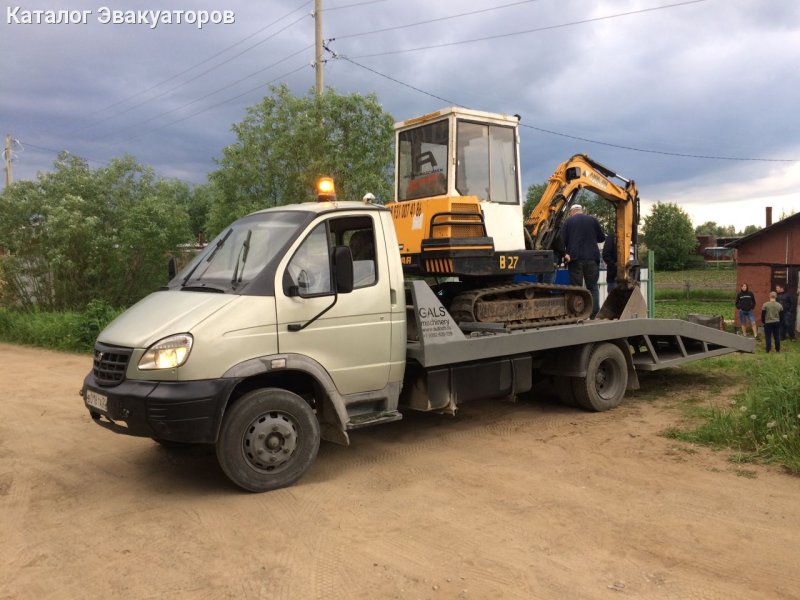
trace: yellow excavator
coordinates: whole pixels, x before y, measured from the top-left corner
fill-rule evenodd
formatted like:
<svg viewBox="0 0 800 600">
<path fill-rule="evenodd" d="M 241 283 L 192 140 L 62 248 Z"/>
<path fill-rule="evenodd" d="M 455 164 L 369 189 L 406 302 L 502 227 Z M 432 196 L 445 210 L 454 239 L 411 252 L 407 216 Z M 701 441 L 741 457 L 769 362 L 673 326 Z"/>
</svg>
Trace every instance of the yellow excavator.
<svg viewBox="0 0 800 600">
<path fill-rule="evenodd" d="M 619 262 L 626 273 L 617 279 L 626 291 L 636 288 L 636 260 L 629 257 L 635 238 L 638 198 L 630 181 L 631 200 L 606 178 L 613 173 L 585 157 L 582 165 L 572 159 L 555 173 L 542 199 L 527 220 L 523 219 L 519 157 L 519 117 L 451 107 L 396 124 L 395 199 L 389 204 L 398 236 L 403 266 L 407 275 L 438 278 L 437 294 L 464 330 L 528 328 L 576 322 L 589 318 L 592 305 L 591 294 L 583 287 L 519 281 L 519 276 L 554 272 L 553 244 L 570 203 L 580 188 L 606 191 L 606 198 L 618 204 L 618 257 L 624 253 L 626 260 Z M 621 318 L 632 293 L 621 293 L 612 310 L 607 300 L 598 316 L 605 318 Z"/>
<path fill-rule="evenodd" d="M 640 204 L 636 183 L 620 175 L 584 154 L 577 154 L 560 164 L 551 176 L 548 185 L 539 201 L 525 221 L 525 228 L 530 237 L 528 246 L 535 249 L 554 249 L 563 223 L 579 192 L 586 189 L 612 203 L 615 207 L 616 225 L 613 233 L 615 254 L 615 283 L 597 317 L 603 319 L 617 319 L 642 314 L 645 307 L 641 294 L 634 294 L 638 287 L 640 265 L 638 259 L 638 229 Z M 622 185 L 611 180 L 616 178 Z"/>
</svg>

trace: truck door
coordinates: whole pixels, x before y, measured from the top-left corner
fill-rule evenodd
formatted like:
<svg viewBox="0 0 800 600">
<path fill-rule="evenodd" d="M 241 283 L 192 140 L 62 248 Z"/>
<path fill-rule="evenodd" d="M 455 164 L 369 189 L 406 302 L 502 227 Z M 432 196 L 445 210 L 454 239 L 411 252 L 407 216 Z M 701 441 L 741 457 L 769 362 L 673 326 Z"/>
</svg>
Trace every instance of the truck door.
<svg viewBox="0 0 800 600">
<path fill-rule="evenodd" d="M 390 291 L 388 267 L 383 246 L 376 243 L 381 237 L 380 222 L 370 216 L 354 216 L 334 216 L 318 222 L 296 245 L 276 274 L 276 302 L 279 352 L 302 354 L 316 361 L 329 372 L 340 393 L 344 394 L 383 389 L 389 380 L 391 340 Z M 349 245 L 354 261 L 354 288 L 351 293 L 338 295 L 334 306 L 300 331 L 291 331 L 289 325 L 303 325 L 324 311 L 334 302 L 331 256 L 333 246 Z"/>
</svg>

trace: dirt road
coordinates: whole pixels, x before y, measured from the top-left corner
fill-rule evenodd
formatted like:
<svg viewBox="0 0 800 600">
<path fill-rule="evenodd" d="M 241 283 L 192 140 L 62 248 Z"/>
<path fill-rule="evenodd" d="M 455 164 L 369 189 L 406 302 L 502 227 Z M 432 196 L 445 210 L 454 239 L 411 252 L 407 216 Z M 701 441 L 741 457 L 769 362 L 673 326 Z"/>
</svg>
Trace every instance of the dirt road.
<svg viewBox="0 0 800 600">
<path fill-rule="evenodd" d="M 115 435 L 92 423 L 77 393 L 91 358 L 0 344 L 0 378 L 6 396 L 0 404 L 0 599 L 136 598 L 339 599 L 601 599 L 610 598 L 735 600 L 800 598 L 800 480 L 772 468 L 728 463 L 725 454 L 677 443 L 657 434 L 681 419 L 674 398 L 696 391 L 687 377 L 670 371 L 643 381 L 645 388 L 665 391 L 657 402 L 636 394 L 613 412 L 592 415 L 545 402 L 483 402 L 465 406 L 456 418 L 412 414 L 400 422 L 354 433 L 349 448 L 324 443 L 312 471 L 292 488 L 257 495 L 241 492 L 226 481 L 209 450 L 167 451 L 149 440 Z"/>
</svg>

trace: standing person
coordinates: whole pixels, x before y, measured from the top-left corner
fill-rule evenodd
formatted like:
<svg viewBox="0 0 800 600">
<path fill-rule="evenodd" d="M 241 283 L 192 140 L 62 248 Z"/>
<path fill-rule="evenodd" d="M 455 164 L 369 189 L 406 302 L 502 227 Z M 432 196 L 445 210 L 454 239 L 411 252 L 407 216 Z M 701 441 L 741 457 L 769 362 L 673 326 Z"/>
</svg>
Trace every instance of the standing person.
<svg viewBox="0 0 800 600">
<path fill-rule="evenodd" d="M 781 316 L 784 308 L 776 301 L 777 293 L 773 291 L 769 295 L 769 300 L 762 305 L 761 316 L 764 327 L 767 353 L 771 352 L 771 342 L 774 338 L 776 354 L 780 352 L 780 332 Z"/>
<path fill-rule="evenodd" d="M 743 337 L 748 335 L 746 331 L 748 322 L 750 323 L 753 333 L 753 337 L 757 339 L 757 327 L 755 317 L 753 311 L 756 305 L 756 300 L 754 294 L 750 291 L 747 283 L 742 283 L 739 294 L 737 293 L 735 305 L 739 312 L 739 319 Z"/>
<path fill-rule="evenodd" d="M 783 308 L 780 326 L 780 334 L 781 340 L 789 339 L 795 341 L 795 331 L 793 314 L 794 304 L 794 299 L 792 294 L 786 291 L 782 285 L 778 284 L 776 286 L 777 301 Z"/>
<path fill-rule="evenodd" d="M 568 266 L 570 281 L 570 285 L 584 285 L 591 292 L 593 299 L 593 305 L 590 317 L 592 320 L 599 311 L 599 291 L 598 286 L 600 255 L 598 244 L 607 238 L 596 218 L 583 213 L 582 205 L 574 205 L 569 209 L 569 214 L 562 228 L 562 236 L 566 249 L 565 260 Z"/>
<path fill-rule="evenodd" d="M 611 292 L 616 287 L 617 255 L 616 235 L 613 231 L 608 233 L 602 250 L 602 258 L 606 265 L 607 292 Z"/>
</svg>

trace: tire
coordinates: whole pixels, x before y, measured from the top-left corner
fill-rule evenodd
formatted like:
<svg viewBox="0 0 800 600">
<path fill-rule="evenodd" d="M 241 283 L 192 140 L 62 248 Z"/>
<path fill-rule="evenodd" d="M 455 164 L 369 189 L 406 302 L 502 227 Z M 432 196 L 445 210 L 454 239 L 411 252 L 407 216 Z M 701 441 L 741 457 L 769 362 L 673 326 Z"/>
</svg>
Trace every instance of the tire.
<svg viewBox="0 0 800 600">
<path fill-rule="evenodd" d="M 627 386 L 628 372 L 625 356 L 619 347 L 611 343 L 603 343 L 597 345 L 592 351 L 588 361 L 586 377 L 574 378 L 572 382 L 573 392 L 579 406 L 586 410 L 600 412 L 607 411 L 619 405 L 624 397 Z"/>
<path fill-rule="evenodd" d="M 580 406 L 573 391 L 572 378 L 565 376 L 555 376 L 553 385 L 557 395 L 561 403 L 567 406 L 578 407 Z"/>
<path fill-rule="evenodd" d="M 245 394 L 229 408 L 224 417 L 216 447 L 217 459 L 223 471 L 233 483 L 246 490 L 253 492 L 263 492 L 291 485 L 307 471 L 316 458 L 320 442 L 320 428 L 316 415 L 306 401 L 292 392 L 276 388 L 263 388 Z"/>
</svg>

